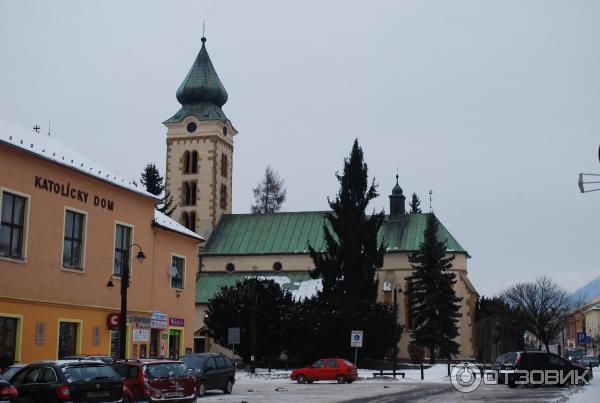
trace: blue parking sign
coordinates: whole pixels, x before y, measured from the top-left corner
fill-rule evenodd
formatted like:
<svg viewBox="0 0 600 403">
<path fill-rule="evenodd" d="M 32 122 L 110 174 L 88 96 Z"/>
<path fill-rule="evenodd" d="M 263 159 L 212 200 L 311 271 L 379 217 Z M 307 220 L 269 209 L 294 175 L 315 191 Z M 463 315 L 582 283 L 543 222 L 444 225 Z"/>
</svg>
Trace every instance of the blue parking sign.
<svg viewBox="0 0 600 403">
<path fill-rule="evenodd" d="M 583 332 L 578 332 L 577 335 L 577 343 L 580 344 L 586 344 L 587 338 L 585 333 Z"/>
</svg>

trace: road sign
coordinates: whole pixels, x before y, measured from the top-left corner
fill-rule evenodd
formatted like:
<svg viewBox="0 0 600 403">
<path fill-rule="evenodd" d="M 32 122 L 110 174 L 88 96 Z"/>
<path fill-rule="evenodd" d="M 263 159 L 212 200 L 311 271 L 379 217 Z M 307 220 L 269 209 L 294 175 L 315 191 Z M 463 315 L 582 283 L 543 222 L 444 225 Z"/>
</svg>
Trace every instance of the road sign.
<svg viewBox="0 0 600 403">
<path fill-rule="evenodd" d="M 583 332 L 577 332 L 577 344 L 586 344 L 587 338 L 585 333 Z"/>
<path fill-rule="evenodd" d="M 351 347 L 358 347 L 362 348 L 363 342 L 363 331 L 354 330 L 352 331 L 351 332 Z"/>
<path fill-rule="evenodd" d="M 240 344 L 240 328 L 228 328 L 228 344 L 231 345 Z"/>
</svg>

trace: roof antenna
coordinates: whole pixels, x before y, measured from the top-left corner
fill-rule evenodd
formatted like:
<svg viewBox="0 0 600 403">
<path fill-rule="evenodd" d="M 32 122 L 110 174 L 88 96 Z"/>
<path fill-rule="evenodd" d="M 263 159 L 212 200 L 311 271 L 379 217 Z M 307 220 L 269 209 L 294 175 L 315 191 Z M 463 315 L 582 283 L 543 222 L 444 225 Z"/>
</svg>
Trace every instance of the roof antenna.
<svg viewBox="0 0 600 403">
<path fill-rule="evenodd" d="M 432 211 L 432 195 L 433 191 L 431 190 L 429 190 L 429 208 L 431 214 Z"/>
<path fill-rule="evenodd" d="M 48 132 L 48 136 L 52 135 L 51 134 L 51 123 L 49 119 Z"/>
<path fill-rule="evenodd" d="M 205 33 L 206 27 L 205 20 L 203 20 L 202 29 L 202 37 L 205 38 Z"/>
<path fill-rule="evenodd" d="M 40 128 L 39 125 L 36 124 L 33 128 L 33 130 L 37 133 L 39 133 Z"/>
</svg>

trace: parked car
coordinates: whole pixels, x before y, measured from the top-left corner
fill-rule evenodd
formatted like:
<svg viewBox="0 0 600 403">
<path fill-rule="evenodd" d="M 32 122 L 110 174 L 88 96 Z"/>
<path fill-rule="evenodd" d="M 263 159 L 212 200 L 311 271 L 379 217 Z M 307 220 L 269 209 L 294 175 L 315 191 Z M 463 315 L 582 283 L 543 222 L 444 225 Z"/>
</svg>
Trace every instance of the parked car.
<svg viewBox="0 0 600 403">
<path fill-rule="evenodd" d="M 294 370 L 291 374 L 291 380 L 295 380 L 299 383 L 302 384 L 306 382 L 310 383 L 321 380 L 336 380 L 339 384 L 347 383 L 351 383 L 357 379 L 357 369 L 355 365 L 345 359 L 333 358 L 326 358 L 315 361 L 311 366 Z"/>
<path fill-rule="evenodd" d="M 66 360 L 90 360 L 101 361 L 109 365 L 113 364 L 114 360 L 112 356 L 106 355 L 93 355 L 81 354 L 79 355 L 71 356 L 63 358 Z"/>
<path fill-rule="evenodd" d="M 565 375 L 567 371 L 576 371 L 579 376 L 584 376 L 588 382 L 592 377 L 592 372 L 581 366 L 575 364 L 555 354 L 541 351 L 518 351 L 520 352 L 509 353 L 505 360 L 505 364 L 506 370 L 511 371 L 506 373 L 508 386 L 513 388 L 519 385 L 515 382 L 521 379 L 521 375 L 515 372 L 522 370 L 528 371 L 537 370 L 561 370 Z"/>
<path fill-rule="evenodd" d="M 147 402 L 151 401 L 170 402 L 196 402 L 195 381 L 181 361 L 171 360 L 141 359 L 117 360 L 112 366 L 125 382 L 125 391 L 124 402 Z"/>
<path fill-rule="evenodd" d="M 25 366 L 12 376 L 10 381 L 18 391 L 18 396 L 17 402 L 42 402 L 46 403 L 70 401 L 93 402 L 121 402 L 123 395 L 123 382 L 119 375 L 109 366 L 103 363 L 92 361 L 53 360 L 55 361 L 38 361 Z"/>
<path fill-rule="evenodd" d="M 0 377 L 0 403 L 12 403 L 17 401 L 18 393 L 16 388 L 10 384 L 7 380 Z"/>
<path fill-rule="evenodd" d="M 584 350 L 579 348 L 568 348 L 567 351 L 567 359 L 571 362 L 575 364 L 581 364 L 584 354 Z"/>
<path fill-rule="evenodd" d="M 582 365 L 586 367 L 589 367 L 590 363 L 592 367 L 600 366 L 599 365 L 599 361 L 598 357 L 591 355 L 585 355 L 582 360 Z"/>
<path fill-rule="evenodd" d="M 201 398 L 207 390 L 213 390 L 218 389 L 222 390 L 224 394 L 231 394 L 235 380 L 235 368 L 234 364 L 229 358 L 222 354 L 218 353 L 199 353 L 184 355 L 180 359 L 187 367 L 195 378 L 197 394 Z"/>
<path fill-rule="evenodd" d="M 7 380 L 11 378 L 17 372 L 22 368 L 26 366 L 25 364 L 14 364 L 4 370 L 0 375 L 3 378 Z"/>
<path fill-rule="evenodd" d="M 515 353 L 505 353 L 497 356 L 492 366 L 492 370 L 498 371 L 498 379 L 500 383 L 504 383 L 504 375 L 503 370 L 510 369 L 511 365 L 510 355 Z"/>
</svg>

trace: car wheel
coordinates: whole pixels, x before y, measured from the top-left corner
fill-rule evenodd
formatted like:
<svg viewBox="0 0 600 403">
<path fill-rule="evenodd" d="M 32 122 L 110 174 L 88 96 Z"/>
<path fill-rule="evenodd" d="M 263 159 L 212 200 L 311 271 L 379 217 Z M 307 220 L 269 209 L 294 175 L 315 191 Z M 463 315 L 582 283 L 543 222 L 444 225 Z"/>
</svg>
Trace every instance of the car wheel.
<svg viewBox="0 0 600 403">
<path fill-rule="evenodd" d="M 227 382 L 226 386 L 223 389 L 223 393 L 226 394 L 231 394 L 232 390 L 233 384 L 230 378 Z"/>
<path fill-rule="evenodd" d="M 346 378 L 342 375 L 338 375 L 336 378 L 338 384 L 342 384 L 346 382 Z"/>
<path fill-rule="evenodd" d="M 202 397 L 204 396 L 206 391 L 205 387 L 205 383 L 204 381 L 200 381 L 197 385 L 197 395 L 198 397 Z"/>
<path fill-rule="evenodd" d="M 305 376 L 301 374 L 297 376 L 297 383 L 300 384 L 304 384 L 306 380 Z"/>
</svg>

